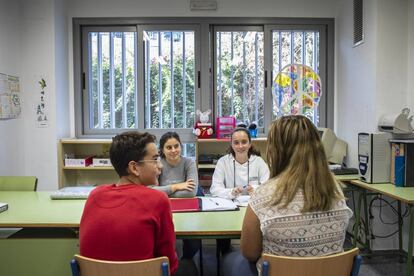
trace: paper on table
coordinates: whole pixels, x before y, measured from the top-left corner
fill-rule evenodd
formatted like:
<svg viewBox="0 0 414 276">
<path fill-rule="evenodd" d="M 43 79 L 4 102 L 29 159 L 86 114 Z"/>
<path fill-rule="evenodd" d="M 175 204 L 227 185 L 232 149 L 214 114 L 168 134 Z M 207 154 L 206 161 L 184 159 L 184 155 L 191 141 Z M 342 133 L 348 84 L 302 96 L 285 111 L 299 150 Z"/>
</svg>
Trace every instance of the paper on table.
<svg viewBox="0 0 414 276">
<path fill-rule="evenodd" d="M 242 195 L 238 196 L 238 197 L 234 199 L 235 204 L 237 204 L 239 206 L 246 207 L 248 204 L 248 200 L 249 202 L 250 196 L 248 195 Z"/>
<path fill-rule="evenodd" d="M 91 191 L 96 187 L 93 186 L 77 186 L 73 187 L 65 187 L 51 193 L 50 196 L 51 199 L 86 199 L 89 195 Z"/>
<path fill-rule="evenodd" d="M 201 197 L 202 201 L 202 211 L 211 211 L 230 210 L 235 210 L 237 209 L 237 205 L 231 200 L 222 198 L 214 197 Z"/>
</svg>

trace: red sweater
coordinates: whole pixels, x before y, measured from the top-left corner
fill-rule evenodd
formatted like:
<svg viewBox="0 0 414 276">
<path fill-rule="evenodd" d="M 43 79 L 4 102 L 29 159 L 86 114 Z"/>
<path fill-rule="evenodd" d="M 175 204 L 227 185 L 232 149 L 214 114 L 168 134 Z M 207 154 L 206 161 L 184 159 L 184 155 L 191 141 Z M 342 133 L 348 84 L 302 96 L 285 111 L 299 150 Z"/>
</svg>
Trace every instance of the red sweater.
<svg viewBox="0 0 414 276">
<path fill-rule="evenodd" d="M 172 274 L 177 270 L 178 261 L 175 249 L 175 236 L 169 199 L 164 193 L 141 185 L 129 184 L 120 186 L 112 185 L 102 185 L 92 191 L 85 205 L 80 225 L 80 254 L 87 257 L 103 260 L 120 261 L 142 260 L 162 256 L 168 256 L 170 264 L 170 269 Z"/>
</svg>

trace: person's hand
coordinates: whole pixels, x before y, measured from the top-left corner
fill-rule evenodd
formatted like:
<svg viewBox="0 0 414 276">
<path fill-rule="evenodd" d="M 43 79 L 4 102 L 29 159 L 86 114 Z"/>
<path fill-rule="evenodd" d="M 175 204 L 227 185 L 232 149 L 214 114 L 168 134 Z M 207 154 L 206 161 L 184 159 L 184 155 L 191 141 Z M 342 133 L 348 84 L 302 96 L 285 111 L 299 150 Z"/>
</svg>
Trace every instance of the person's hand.
<svg viewBox="0 0 414 276">
<path fill-rule="evenodd" d="M 196 185 L 193 179 L 188 179 L 188 180 L 182 183 L 172 184 L 171 187 L 173 193 L 177 191 L 183 191 L 181 190 L 189 191 L 189 192 L 193 191 Z"/>
<path fill-rule="evenodd" d="M 240 195 L 243 191 L 243 188 L 238 186 L 234 188 L 233 189 L 231 193 L 232 196 L 236 197 Z"/>
<path fill-rule="evenodd" d="M 252 195 L 254 191 L 254 187 L 253 186 L 249 184 L 249 185 L 246 186 L 246 192 L 249 193 L 247 194 L 251 196 Z"/>
</svg>

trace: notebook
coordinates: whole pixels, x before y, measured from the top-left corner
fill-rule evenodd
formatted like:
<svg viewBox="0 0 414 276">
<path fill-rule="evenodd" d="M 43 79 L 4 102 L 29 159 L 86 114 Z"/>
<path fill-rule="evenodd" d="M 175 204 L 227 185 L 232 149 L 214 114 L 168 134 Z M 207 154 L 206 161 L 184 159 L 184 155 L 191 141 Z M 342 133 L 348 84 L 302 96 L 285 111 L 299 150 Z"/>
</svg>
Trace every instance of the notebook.
<svg viewBox="0 0 414 276">
<path fill-rule="evenodd" d="M 216 197 L 203 197 L 201 198 L 202 202 L 202 211 L 219 211 L 232 210 L 236 210 L 239 208 L 238 207 L 235 202 L 229 199 L 222 198 Z"/>
<path fill-rule="evenodd" d="M 53 199 L 86 199 L 89 195 L 91 191 L 96 187 L 92 186 L 77 186 L 75 187 L 66 187 L 58 190 L 50 194 L 50 198 Z"/>
</svg>

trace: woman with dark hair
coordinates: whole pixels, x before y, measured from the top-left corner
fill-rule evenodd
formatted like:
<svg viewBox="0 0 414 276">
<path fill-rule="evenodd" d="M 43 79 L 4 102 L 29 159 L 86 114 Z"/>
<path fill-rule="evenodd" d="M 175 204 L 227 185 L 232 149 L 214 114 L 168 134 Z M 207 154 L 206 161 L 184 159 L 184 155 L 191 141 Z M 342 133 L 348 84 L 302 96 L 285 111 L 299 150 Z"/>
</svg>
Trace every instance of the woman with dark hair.
<svg viewBox="0 0 414 276">
<path fill-rule="evenodd" d="M 232 132 L 231 139 L 231 143 L 227 151 L 228 154 L 220 158 L 217 163 L 213 176 L 210 191 L 212 195 L 220 197 L 232 199 L 237 197 L 242 194 L 250 194 L 262 183 L 268 180 L 269 176 L 269 170 L 267 165 L 264 160 L 260 157 L 260 153 L 253 148 L 249 131 L 245 128 L 239 127 Z"/>
<path fill-rule="evenodd" d="M 191 159 L 181 155 L 181 141 L 179 135 L 175 132 L 168 132 L 163 134 L 160 140 L 160 155 L 163 168 L 159 177 L 159 186 L 152 186 L 152 188 L 165 192 L 169 197 L 184 198 L 194 197 L 196 194 L 198 186 L 198 176 L 195 162 Z M 193 258 L 193 257 L 201 247 L 201 240 L 197 240 L 183 239 L 183 254 L 182 258 L 189 260 Z"/>
<path fill-rule="evenodd" d="M 159 148 L 160 150 L 161 161 L 163 168 L 159 178 L 159 186 L 153 186 L 152 188 L 165 192 L 169 197 L 184 198 L 194 197 L 196 194 L 198 186 L 198 176 L 196 164 L 192 159 L 185 157 L 181 155 L 181 141 L 179 135 L 175 132 L 168 132 L 161 136 Z"/>
</svg>

